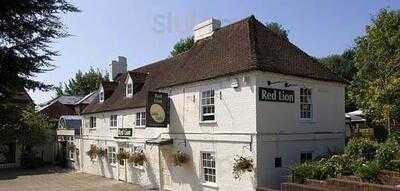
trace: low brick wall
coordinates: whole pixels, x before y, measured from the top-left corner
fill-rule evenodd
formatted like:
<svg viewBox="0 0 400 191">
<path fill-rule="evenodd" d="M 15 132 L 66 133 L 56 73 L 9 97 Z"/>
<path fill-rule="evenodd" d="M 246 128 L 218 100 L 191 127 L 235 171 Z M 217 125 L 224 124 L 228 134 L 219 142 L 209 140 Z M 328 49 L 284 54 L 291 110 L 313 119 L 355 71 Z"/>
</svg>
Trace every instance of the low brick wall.
<svg viewBox="0 0 400 191">
<path fill-rule="evenodd" d="M 400 174 L 399 172 L 389 171 L 384 170 L 380 172 L 377 178 L 379 183 L 387 185 L 400 185 Z"/>
<path fill-rule="evenodd" d="M 302 184 L 292 183 L 283 183 L 281 186 L 281 190 L 284 191 L 328 191 L 328 190 L 321 188 L 319 188 Z"/>
<path fill-rule="evenodd" d="M 348 191 L 352 191 L 357 190 L 362 191 L 366 190 L 371 191 L 392 191 L 394 190 L 394 186 L 375 184 L 367 183 L 363 182 L 340 179 L 333 178 L 335 179 L 329 179 L 325 181 L 311 180 L 307 180 L 304 185 L 310 185 L 314 187 L 320 187 L 324 189 L 333 190 Z"/>
<path fill-rule="evenodd" d="M 332 190 L 339 191 L 391 191 L 396 190 L 394 186 L 387 185 L 373 184 L 357 181 L 348 180 L 333 178 L 334 179 L 329 179 L 324 181 L 316 180 L 306 180 L 304 184 L 288 183 L 286 183 L 282 184 L 282 191 L 328 191 Z"/>
</svg>

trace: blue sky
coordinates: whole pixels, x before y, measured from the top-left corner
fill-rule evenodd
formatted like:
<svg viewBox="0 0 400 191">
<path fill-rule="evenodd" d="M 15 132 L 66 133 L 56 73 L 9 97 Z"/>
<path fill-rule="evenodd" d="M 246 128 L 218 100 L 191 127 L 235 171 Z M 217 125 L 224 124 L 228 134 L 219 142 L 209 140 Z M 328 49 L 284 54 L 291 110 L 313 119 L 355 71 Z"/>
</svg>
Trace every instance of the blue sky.
<svg viewBox="0 0 400 191">
<path fill-rule="evenodd" d="M 354 39 L 364 33 L 365 25 L 369 23 L 372 17 L 382 8 L 388 7 L 396 9 L 400 8 L 400 1 L 396 0 L 356 0 L 352 1 L 344 0 L 328 0 L 324 1 L 318 0 L 297 1 L 281 0 L 261 0 L 257 1 L 241 0 L 204 0 L 194 2 L 190 1 L 120 0 L 116 1 L 100 0 L 95 1 L 83 0 L 70 1 L 79 7 L 83 12 L 64 15 L 63 20 L 69 31 L 73 36 L 56 41 L 52 46 L 62 54 L 54 59 L 54 64 L 58 67 L 53 71 L 38 75 L 35 79 L 56 85 L 60 82 L 65 82 L 79 70 L 86 71 L 91 67 L 98 68 L 105 72 L 111 60 L 120 55 L 128 57 L 128 69 L 132 69 L 167 57 L 174 43 L 182 38 L 192 34 L 192 29 L 195 24 L 211 17 L 222 20 L 222 25 L 226 25 L 251 15 L 253 15 L 263 23 L 272 21 L 281 23 L 289 32 L 290 41 L 312 56 L 320 57 L 341 52 L 353 45 Z M 48 100 L 56 94 L 52 91 L 46 92 L 35 91 L 29 93 L 37 104 Z"/>
</svg>

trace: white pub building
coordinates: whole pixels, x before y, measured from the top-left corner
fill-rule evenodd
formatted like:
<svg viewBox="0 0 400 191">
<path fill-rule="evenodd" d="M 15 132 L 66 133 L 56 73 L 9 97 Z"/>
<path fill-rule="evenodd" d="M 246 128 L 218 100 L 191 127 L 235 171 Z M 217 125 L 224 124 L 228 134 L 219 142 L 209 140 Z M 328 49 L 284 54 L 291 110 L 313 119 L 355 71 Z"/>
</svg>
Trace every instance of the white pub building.
<svg viewBox="0 0 400 191">
<path fill-rule="evenodd" d="M 347 82 L 326 68 L 313 58 L 285 39 L 270 31 L 253 16 L 222 27 L 220 21 L 211 19 L 196 25 L 194 29 L 195 44 L 190 50 L 169 58 L 129 71 L 126 58 L 120 57 L 110 65 L 112 81 L 102 83 L 97 98 L 83 110 L 82 138 L 74 139 L 78 153 L 73 159 L 75 168 L 86 172 L 141 185 L 149 189 L 172 190 L 234 190 L 247 191 L 259 188 L 280 188 L 280 183 L 286 179 L 290 165 L 314 158 L 324 153 L 341 149 L 345 144 L 344 91 Z M 95 146 L 104 152 L 90 159 L 88 152 Z M 234 167 L 240 166 L 244 173 L 234 174 Z"/>
</svg>

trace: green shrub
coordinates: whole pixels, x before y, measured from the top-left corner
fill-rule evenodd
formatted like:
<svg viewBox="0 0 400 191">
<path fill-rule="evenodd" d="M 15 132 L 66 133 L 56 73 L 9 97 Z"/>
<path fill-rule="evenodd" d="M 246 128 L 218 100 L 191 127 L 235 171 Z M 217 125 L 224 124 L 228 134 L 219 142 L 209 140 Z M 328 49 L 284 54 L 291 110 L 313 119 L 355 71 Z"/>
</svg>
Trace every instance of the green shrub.
<svg viewBox="0 0 400 191">
<path fill-rule="evenodd" d="M 389 138 L 387 141 L 381 144 L 378 144 L 378 148 L 376 152 L 376 159 L 380 164 L 382 166 L 386 169 L 390 169 L 390 161 L 395 160 L 396 158 L 396 154 L 397 156 L 400 151 L 400 146 L 398 142 L 395 139 Z"/>
<path fill-rule="evenodd" d="M 330 163 L 326 162 L 326 159 L 321 159 L 321 161 L 311 161 L 302 163 L 295 166 L 290 170 L 292 170 L 292 174 L 295 182 L 302 183 L 303 183 L 305 179 L 312 179 L 323 180 L 329 178 L 335 177 L 335 170 L 333 166 Z"/>
<path fill-rule="evenodd" d="M 375 160 L 373 161 L 367 162 L 367 163 L 362 165 L 357 168 L 355 174 L 360 177 L 363 181 L 374 182 L 376 182 L 376 179 L 379 172 L 382 168 L 379 161 Z"/>
<path fill-rule="evenodd" d="M 374 159 L 376 152 L 377 148 L 377 144 L 374 142 L 364 138 L 358 138 L 356 139 L 352 139 L 346 146 L 344 150 L 344 153 L 350 156 L 351 158 L 356 159 L 360 159 L 364 161 L 370 161 Z"/>
<path fill-rule="evenodd" d="M 400 171 L 400 160 L 391 160 L 385 167 L 386 170 L 396 171 Z"/>
</svg>

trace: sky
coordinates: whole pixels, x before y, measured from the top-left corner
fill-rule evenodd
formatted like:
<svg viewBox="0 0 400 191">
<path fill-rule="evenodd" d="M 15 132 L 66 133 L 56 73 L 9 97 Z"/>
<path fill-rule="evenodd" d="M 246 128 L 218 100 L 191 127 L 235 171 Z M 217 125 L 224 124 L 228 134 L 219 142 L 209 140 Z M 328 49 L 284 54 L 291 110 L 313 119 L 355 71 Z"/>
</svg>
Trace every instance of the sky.
<svg viewBox="0 0 400 191">
<path fill-rule="evenodd" d="M 62 19 L 71 37 L 57 40 L 51 45 L 61 55 L 54 58 L 53 64 L 57 67 L 52 71 L 36 75 L 34 79 L 50 84 L 57 85 L 68 81 L 78 70 L 87 71 L 90 67 L 99 68 L 102 72 L 106 71 L 111 60 L 123 55 L 128 58 L 128 69 L 133 69 L 168 57 L 173 46 L 178 40 L 193 34 L 193 26 L 200 22 L 212 17 L 221 20 L 223 26 L 253 15 L 262 23 L 271 22 L 277 22 L 289 29 L 289 40 L 311 56 L 322 57 L 333 54 L 339 54 L 353 45 L 355 38 L 364 34 L 366 26 L 381 8 L 400 9 L 400 0 L 309 0 L 305 1 L 291 0 L 259 0 L 255 1 L 245 0 L 204 0 L 200 1 L 170 0 L 166 1 L 144 0 L 120 0 L 116 1 L 102 0 L 69 0 L 72 4 L 76 5 L 82 12 L 63 15 Z M 55 92 L 30 91 L 29 93 L 37 105 L 55 97 Z"/>
</svg>

